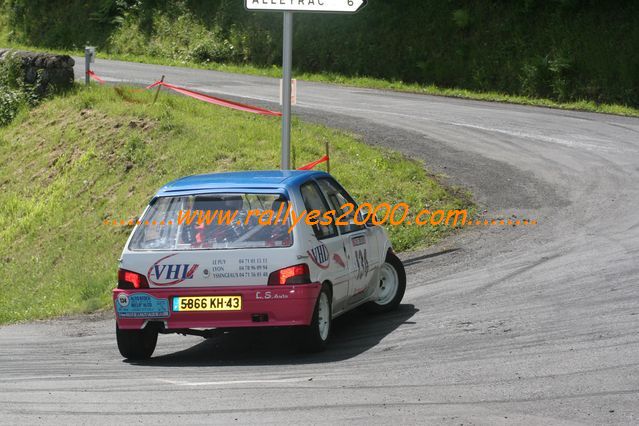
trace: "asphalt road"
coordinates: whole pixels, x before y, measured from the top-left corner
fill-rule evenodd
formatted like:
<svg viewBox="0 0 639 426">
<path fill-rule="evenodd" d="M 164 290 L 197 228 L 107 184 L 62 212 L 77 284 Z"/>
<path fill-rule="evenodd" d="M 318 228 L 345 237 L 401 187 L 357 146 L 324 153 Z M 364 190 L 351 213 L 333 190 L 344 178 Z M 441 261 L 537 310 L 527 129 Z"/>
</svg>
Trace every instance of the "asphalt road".
<svg viewBox="0 0 639 426">
<path fill-rule="evenodd" d="M 401 310 L 391 315 L 372 317 L 356 312 L 338 320 L 330 350 L 318 355 L 300 355 L 292 349 L 287 333 L 237 333 L 206 341 L 195 337 L 161 336 L 155 358 L 146 363 L 126 363 L 119 357 L 114 338 L 114 322 L 110 314 L 0 327 L 0 423 L 305 423 L 439 423 L 452 424 L 639 423 L 639 119 L 369 90 L 300 82 L 296 112 L 304 119 L 330 124 L 362 135 L 368 143 L 392 148 L 424 161 L 429 169 L 447 175 L 446 181 L 470 188 L 489 218 L 512 217 L 538 219 L 534 227 L 484 227 L 467 230 L 424 252 L 405 254 L 409 285 Z M 202 91 L 267 104 L 277 99 L 277 80 L 205 71 L 98 60 L 93 69 L 108 81 L 147 84 L 164 74 L 169 82 Z M 83 65 L 79 59 L 75 75 L 82 75 Z"/>
</svg>

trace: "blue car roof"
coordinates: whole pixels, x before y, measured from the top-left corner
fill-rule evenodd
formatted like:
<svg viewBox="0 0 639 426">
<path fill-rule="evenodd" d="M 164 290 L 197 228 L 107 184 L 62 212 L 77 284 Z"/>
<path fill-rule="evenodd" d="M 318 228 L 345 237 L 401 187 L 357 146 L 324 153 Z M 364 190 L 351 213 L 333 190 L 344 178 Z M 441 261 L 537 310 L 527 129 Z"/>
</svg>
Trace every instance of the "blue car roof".
<svg viewBox="0 0 639 426">
<path fill-rule="evenodd" d="M 170 182 L 159 190 L 156 196 L 176 195 L 178 193 L 200 192 L 204 190 L 245 189 L 286 189 L 295 187 L 306 181 L 309 177 L 320 177 L 330 176 L 326 173 L 321 171 L 275 170 L 268 171 L 256 171 L 217 173 L 197 175 L 185 177 Z"/>
</svg>

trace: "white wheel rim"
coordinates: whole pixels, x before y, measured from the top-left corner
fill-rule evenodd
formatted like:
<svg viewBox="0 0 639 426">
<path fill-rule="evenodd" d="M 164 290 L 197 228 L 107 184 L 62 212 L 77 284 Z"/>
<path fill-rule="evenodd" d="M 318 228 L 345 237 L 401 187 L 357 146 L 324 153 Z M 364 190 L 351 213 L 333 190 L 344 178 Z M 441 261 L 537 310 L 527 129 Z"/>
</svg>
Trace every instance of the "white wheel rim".
<svg viewBox="0 0 639 426">
<path fill-rule="evenodd" d="M 318 323 L 320 337 L 324 342 L 328 337 L 330 326 L 330 309 L 329 305 L 328 296 L 323 291 L 320 295 L 318 310 Z"/>
<path fill-rule="evenodd" d="M 398 288 L 398 282 L 399 282 L 397 273 L 393 266 L 388 263 L 384 263 L 381 268 L 380 281 L 376 303 L 383 306 L 391 302 L 396 296 Z"/>
</svg>

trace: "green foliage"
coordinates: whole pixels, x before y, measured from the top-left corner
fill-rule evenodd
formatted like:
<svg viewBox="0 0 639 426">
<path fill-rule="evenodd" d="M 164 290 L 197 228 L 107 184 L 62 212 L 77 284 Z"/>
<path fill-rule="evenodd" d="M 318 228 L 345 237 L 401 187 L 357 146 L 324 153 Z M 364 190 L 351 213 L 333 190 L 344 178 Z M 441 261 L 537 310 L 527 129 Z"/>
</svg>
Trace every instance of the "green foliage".
<svg viewBox="0 0 639 426">
<path fill-rule="evenodd" d="M 75 47 L 83 46 L 85 43 L 102 45 L 119 22 L 119 18 L 138 1 L 134 0 L 4 0 L 4 8 L 8 16 L 9 25 L 11 29 L 9 41 L 26 42 L 33 45 Z"/>
<path fill-rule="evenodd" d="M 24 79 L 21 60 L 14 55 L 12 51 L 5 55 L 4 59 L 0 61 L 0 85 L 17 90 L 22 89 L 24 85 Z"/>
<path fill-rule="evenodd" d="M 183 7 L 176 7 L 170 12 L 159 12 L 153 16 L 151 26 L 153 30 L 151 34 L 145 34 L 141 27 L 141 22 L 138 15 L 130 14 L 124 17 L 118 31 L 114 32 L 109 40 L 113 52 L 124 54 L 145 54 L 180 61 L 185 63 L 191 61 L 202 63 L 215 62 L 238 62 L 244 59 L 230 40 L 221 36 L 219 28 L 210 30 L 191 13 Z"/>
<path fill-rule="evenodd" d="M 23 72 L 20 60 L 11 54 L 7 54 L 4 59 L 0 63 L 0 127 L 7 125 L 17 116 L 20 111 L 28 106 L 33 105 L 37 103 L 37 96 L 33 87 L 24 83 Z"/>
<path fill-rule="evenodd" d="M 16 117 L 19 111 L 24 105 L 22 94 L 18 91 L 5 86 L 0 86 L 0 127 L 7 125 Z"/>
<path fill-rule="evenodd" d="M 148 40 L 144 33 L 141 31 L 139 21 L 131 18 L 123 18 L 119 30 L 111 35 L 110 42 L 112 45 L 117 46 L 117 52 L 123 54 L 140 54 L 140 52 L 146 52 L 148 48 Z"/>
<path fill-rule="evenodd" d="M 457 27 L 461 29 L 466 28 L 470 25 L 470 16 L 467 10 L 463 9 L 458 9 L 453 12 L 453 20 Z"/>
<path fill-rule="evenodd" d="M 300 72 L 336 73 L 349 77 L 363 76 L 426 85 L 542 97 L 563 101 L 589 100 L 639 106 L 639 2 L 628 0 L 613 2 L 565 0 L 527 0 L 506 2 L 498 0 L 455 2 L 447 0 L 429 0 L 409 2 L 375 0 L 357 15 L 296 14 L 294 63 Z M 61 48 L 71 48 L 89 41 L 115 53 L 144 55 L 180 61 L 239 63 L 267 67 L 281 62 L 281 13 L 248 13 L 240 0 L 175 0 L 164 2 L 157 0 L 7 0 L 12 41 Z"/>
</svg>

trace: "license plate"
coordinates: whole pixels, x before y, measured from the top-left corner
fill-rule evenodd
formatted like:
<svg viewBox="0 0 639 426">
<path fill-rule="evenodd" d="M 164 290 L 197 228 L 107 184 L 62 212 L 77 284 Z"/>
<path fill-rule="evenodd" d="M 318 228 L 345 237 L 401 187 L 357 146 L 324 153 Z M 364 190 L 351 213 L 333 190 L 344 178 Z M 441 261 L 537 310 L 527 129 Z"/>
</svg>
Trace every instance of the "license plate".
<svg viewBox="0 0 639 426">
<path fill-rule="evenodd" d="M 208 311 L 238 311 L 242 309 L 242 296 L 199 296 L 197 297 L 177 297 L 173 298 L 173 312 L 179 312 Z"/>
</svg>

